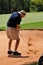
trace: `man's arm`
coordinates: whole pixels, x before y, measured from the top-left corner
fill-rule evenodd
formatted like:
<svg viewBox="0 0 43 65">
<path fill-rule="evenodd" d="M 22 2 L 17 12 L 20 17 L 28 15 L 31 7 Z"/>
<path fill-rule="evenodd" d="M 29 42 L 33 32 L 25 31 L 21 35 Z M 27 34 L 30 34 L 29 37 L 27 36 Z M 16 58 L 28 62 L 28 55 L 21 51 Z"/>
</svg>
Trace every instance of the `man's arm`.
<svg viewBox="0 0 43 65">
<path fill-rule="evenodd" d="M 20 28 L 18 24 L 16 24 L 16 30 L 19 31 L 19 27 Z"/>
</svg>

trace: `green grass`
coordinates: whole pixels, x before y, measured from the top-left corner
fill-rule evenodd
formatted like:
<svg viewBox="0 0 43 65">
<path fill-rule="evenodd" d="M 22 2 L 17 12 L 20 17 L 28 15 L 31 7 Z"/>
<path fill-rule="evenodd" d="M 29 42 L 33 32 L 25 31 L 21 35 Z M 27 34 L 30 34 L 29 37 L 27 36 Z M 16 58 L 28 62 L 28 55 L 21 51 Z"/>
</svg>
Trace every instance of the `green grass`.
<svg viewBox="0 0 43 65">
<path fill-rule="evenodd" d="M 34 13 L 27 13 L 25 17 L 23 18 L 20 26 L 21 26 L 21 29 L 43 29 L 43 12 L 36 12 Z M 6 28 L 6 24 L 11 14 L 0 14 L 0 30 L 5 30 Z"/>
<path fill-rule="evenodd" d="M 40 22 L 28 23 L 22 24 L 20 25 L 21 29 L 43 29 L 43 21 L 41 22 Z M 6 30 L 6 26 L 0 26 L 0 30 Z"/>
<path fill-rule="evenodd" d="M 2 31 L 6 30 L 6 26 L 0 26 L 0 31 Z"/>
<path fill-rule="evenodd" d="M 1 14 L 0 17 L 0 26 L 6 26 L 6 24 L 8 20 L 8 19 L 10 16 L 10 14 Z"/>
<path fill-rule="evenodd" d="M 19 25 L 21 26 L 21 29 L 43 29 L 43 21 L 41 22 L 36 22 L 23 24 Z"/>
<path fill-rule="evenodd" d="M 24 24 L 22 23 L 27 23 L 38 22 L 43 21 L 43 12 L 37 12 L 33 13 L 27 13 L 25 17 L 25 19 L 24 17 L 21 23 Z"/>
</svg>

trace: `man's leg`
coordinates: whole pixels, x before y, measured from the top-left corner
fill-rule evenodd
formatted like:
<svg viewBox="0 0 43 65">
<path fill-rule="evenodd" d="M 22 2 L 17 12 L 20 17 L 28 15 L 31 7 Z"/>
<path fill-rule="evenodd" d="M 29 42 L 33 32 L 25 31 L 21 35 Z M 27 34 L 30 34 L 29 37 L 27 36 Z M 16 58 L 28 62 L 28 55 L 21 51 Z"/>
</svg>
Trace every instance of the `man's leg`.
<svg viewBox="0 0 43 65">
<path fill-rule="evenodd" d="M 12 39 L 9 40 L 8 50 L 11 50 Z"/>
<path fill-rule="evenodd" d="M 20 39 L 18 39 L 17 41 L 16 39 L 15 50 L 16 52 L 19 45 Z"/>
<path fill-rule="evenodd" d="M 12 39 L 9 40 L 8 49 L 8 54 L 11 54 L 12 53 L 11 49 Z"/>
<path fill-rule="evenodd" d="M 14 55 L 20 55 L 22 54 L 17 51 L 19 44 L 20 40 L 19 38 L 16 42 L 15 47 Z"/>
</svg>

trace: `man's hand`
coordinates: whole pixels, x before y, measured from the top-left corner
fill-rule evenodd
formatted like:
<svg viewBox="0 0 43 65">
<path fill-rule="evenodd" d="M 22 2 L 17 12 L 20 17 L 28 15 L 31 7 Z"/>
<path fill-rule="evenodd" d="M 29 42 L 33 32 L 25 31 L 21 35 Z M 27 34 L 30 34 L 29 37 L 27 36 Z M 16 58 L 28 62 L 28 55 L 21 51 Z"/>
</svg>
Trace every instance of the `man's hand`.
<svg viewBox="0 0 43 65">
<path fill-rule="evenodd" d="M 16 30 L 19 31 L 19 25 L 17 23 L 16 28 Z"/>
</svg>

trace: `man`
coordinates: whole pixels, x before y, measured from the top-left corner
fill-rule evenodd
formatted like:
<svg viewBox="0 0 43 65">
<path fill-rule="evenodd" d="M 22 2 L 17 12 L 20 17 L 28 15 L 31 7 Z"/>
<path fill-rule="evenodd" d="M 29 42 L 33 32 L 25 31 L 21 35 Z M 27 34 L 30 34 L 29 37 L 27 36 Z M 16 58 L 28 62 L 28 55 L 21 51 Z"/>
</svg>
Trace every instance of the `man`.
<svg viewBox="0 0 43 65">
<path fill-rule="evenodd" d="M 17 49 L 19 45 L 20 40 L 19 35 L 19 27 L 21 20 L 26 14 L 27 13 L 23 10 L 19 11 L 21 12 L 13 12 L 9 19 L 7 23 L 7 32 L 6 30 L 7 34 L 7 35 L 9 39 L 8 50 L 8 54 L 11 54 L 12 53 L 11 46 L 13 40 L 16 40 L 15 48 L 13 54 L 16 55 L 20 55 L 22 54 L 18 52 Z"/>
</svg>

